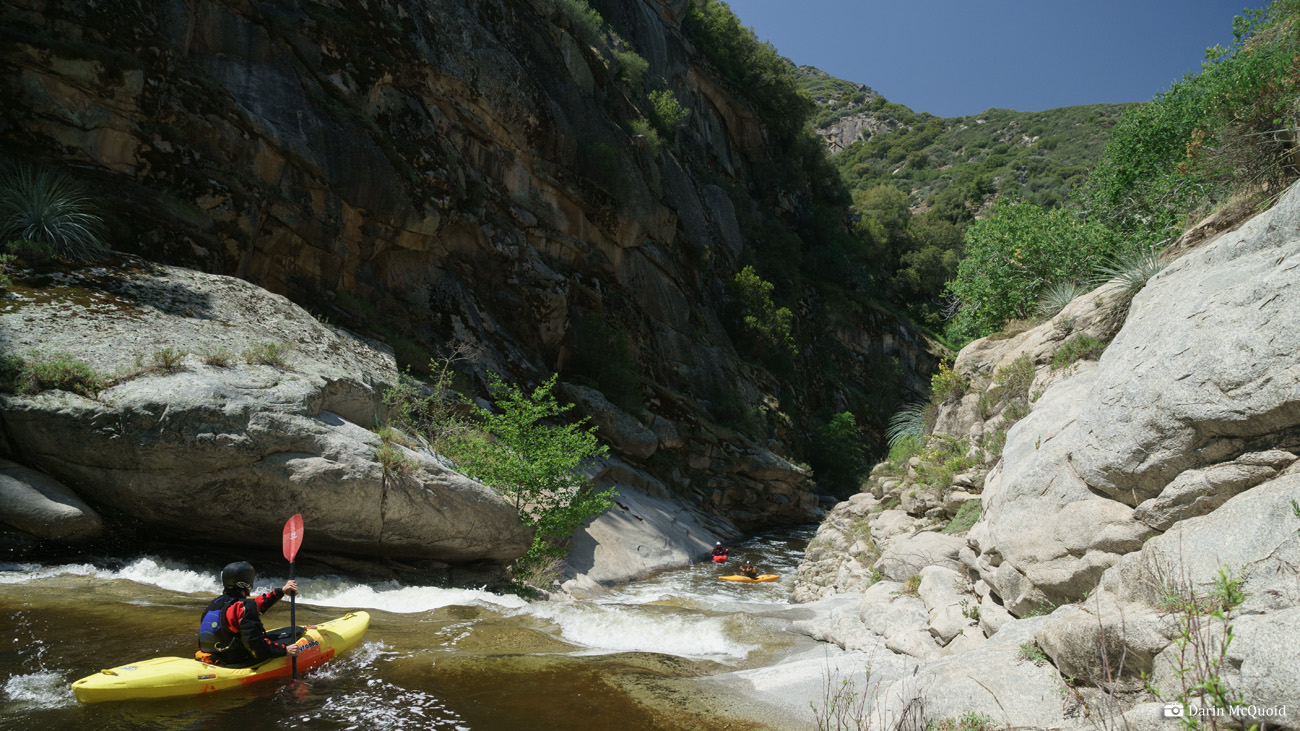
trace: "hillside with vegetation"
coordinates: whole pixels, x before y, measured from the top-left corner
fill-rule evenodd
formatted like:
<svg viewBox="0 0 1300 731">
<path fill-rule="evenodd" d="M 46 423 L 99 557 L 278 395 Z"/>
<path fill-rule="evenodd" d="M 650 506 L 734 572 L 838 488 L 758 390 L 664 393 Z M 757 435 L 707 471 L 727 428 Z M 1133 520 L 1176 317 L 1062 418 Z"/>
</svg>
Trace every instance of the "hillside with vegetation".
<svg viewBox="0 0 1300 731">
<path fill-rule="evenodd" d="M 1089 169 L 1098 162 L 1112 130 L 1129 105 L 1108 104 L 1074 106 L 1035 113 L 992 108 L 978 115 L 948 118 L 918 112 L 889 101 L 865 85 L 839 79 L 810 66 L 799 67 L 799 84 L 817 106 L 809 122 L 832 150 L 832 160 L 852 194 L 860 235 L 874 243 L 881 293 L 905 304 L 916 319 L 938 333 L 945 329 L 946 284 L 955 277 L 962 254 L 962 237 L 970 222 L 987 215 L 995 199 L 1006 196 L 1046 208 L 1063 206 L 1073 190 L 1083 184 Z"/>
<path fill-rule="evenodd" d="M 1079 105 L 1033 113 L 993 108 L 977 115 L 947 118 L 916 112 L 905 106 L 891 102 L 865 86 L 833 77 L 813 67 L 800 67 L 800 84 L 818 106 L 810 121 L 819 134 L 827 138 L 846 183 L 854 192 L 888 184 L 913 196 L 912 203 L 918 213 L 935 209 L 952 222 L 969 220 L 998 194 L 1011 194 L 1042 206 L 1061 205 L 1099 159 L 1113 128 L 1130 104 Z M 841 129 L 859 131 L 851 140 L 834 133 Z"/>
</svg>

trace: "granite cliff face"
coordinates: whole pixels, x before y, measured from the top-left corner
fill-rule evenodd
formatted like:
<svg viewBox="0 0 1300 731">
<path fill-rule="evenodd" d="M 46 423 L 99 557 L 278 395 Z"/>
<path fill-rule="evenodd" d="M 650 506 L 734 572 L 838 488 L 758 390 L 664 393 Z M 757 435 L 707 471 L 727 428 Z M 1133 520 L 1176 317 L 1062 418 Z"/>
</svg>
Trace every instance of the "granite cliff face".
<svg viewBox="0 0 1300 731">
<path fill-rule="evenodd" d="M 5 105 L 0 114 L 0 143 L 11 156 L 72 165 L 111 211 L 112 245 L 156 260 L 242 277 L 332 320 L 393 345 L 400 366 L 420 366 L 451 343 L 472 346 L 479 383 L 489 370 L 529 383 L 557 370 L 570 381 L 583 355 L 600 347 L 598 322 L 627 335 L 644 408 L 605 416 L 607 435 L 624 456 L 676 493 L 748 527 L 809 520 L 816 502 L 805 470 L 786 460 L 810 413 L 823 408 L 869 412 L 913 385 L 932 362 L 924 340 L 889 314 L 862 306 L 833 304 L 812 290 L 801 299 L 799 320 L 831 325 L 798 327 L 803 359 L 781 380 L 740 357 L 721 320 L 725 283 L 739 268 L 751 225 L 773 217 L 802 215 L 814 202 L 807 184 L 774 185 L 767 177 L 782 153 L 750 101 L 711 67 L 682 31 L 686 2 L 653 0 L 595 3 L 624 44 L 646 58 L 652 83 L 671 90 L 691 114 L 662 151 L 624 127 L 644 114 L 644 90 L 628 82 L 612 52 L 588 44 L 558 4 L 547 0 L 394 0 L 372 3 L 224 0 L 64 2 L 21 1 L 5 5 L 0 50 Z M 747 436 L 717 424 L 708 407 L 720 392 L 731 392 L 764 423 Z"/>
<path fill-rule="evenodd" d="M 1271 209 L 1235 227 L 1211 218 L 1170 249 L 1167 265 L 1133 297 L 1111 283 L 1076 299 L 1054 317 L 1024 332 L 978 340 L 964 347 L 953 366 L 955 387 L 943 402 L 927 449 L 903 464 L 878 464 L 866 491 L 834 508 L 800 566 L 795 601 L 846 601 L 851 609 L 808 628 L 814 634 L 863 653 L 885 648 L 920 668 L 884 682 L 882 713 L 898 712 L 914 699 L 941 716 L 958 701 L 1016 726 L 1082 727 L 1093 712 L 1138 725 L 1154 724 L 1162 703 L 1185 695 L 1201 705 L 1193 686 L 1213 677 L 1244 703 L 1230 715 L 1243 722 L 1298 728 L 1295 713 L 1275 714 L 1300 702 L 1295 685 L 1275 680 L 1296 673 L 1296 642 L 1290 629 L 1300 598 L 1296 577 L 1300 561 L 1300 342 L 1289 314 L 1300 291 L 1300 188 L 1292 186 Z M 1008 692 L 962 695 L 960 678 L 990 676 L 1015 679 Z M 1222 658 L 1214 667 L 1188 659 L 1209 649 Z M 1039 689 L 1062 688 L 1059 677 L 1075 678 L 1049 702 Z M 1223 231 L 1203 241 L 1205 230 Z M 944 459 L 953 472 L 935 468 Z"/>
</svg>

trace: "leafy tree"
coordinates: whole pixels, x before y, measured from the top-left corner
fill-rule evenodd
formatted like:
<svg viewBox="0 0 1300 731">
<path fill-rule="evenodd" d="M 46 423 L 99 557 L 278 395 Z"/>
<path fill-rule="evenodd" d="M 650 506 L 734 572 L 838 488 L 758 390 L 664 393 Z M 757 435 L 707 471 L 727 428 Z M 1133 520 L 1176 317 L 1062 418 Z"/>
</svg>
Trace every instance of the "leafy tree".
<svg viewBox="0 0 1300 731">
<path fill-rule="evenodd" d="M 749 337 L 759 355 L 793 356 L 798 352 L 792 332 L 793 314 L 788 308 L 776 306 L 772 300 L 773 284 L 762 279 L 752 266 L 745 266 L 734 278 L 730 287 L 732 296 L 739 310 L 739 319 L 744 331 Z"/>
<path fill-rule="evenodd" d="M 853 414 L 846 411 L 837 414 L 818 428 L 809 459 L 815 476 L 822 487 L 837 495 L 851 494 L 859 489 L 859 480 L 865 468 L 865 453 L 862 437 Z"/>
<path fill-rule="evenodd" d="M 615 489 L 594 492 L 577 468 L 586 460 L 606 455 L 609 451 L 597 440 L 594 427 L 585 427 L 586 419 L 570 424 L 546 423 L 569 412 L 573 404 L 560 405 L 553 392 L 557 379 L 555 375 L 529 393 L 512 384 L 507 384 L 494 374 L 488 374 L 496 411 L 475 407 L 475 413 L 486 432 L 463 433 L 454 438 L 451 455 L 464 473 L 502 493 L 516 507 L 524 523 L 537 528 L 532 548 L 520 561 L 524 566 L 547 558 L 564 557 L 567 536 L 587 521 L 611 507 Z"/>
<path fill-rule="evenodd" d="M 670 89 L 661 89 L 648 93 L 648 99 L 651 104 L 651 119 L 658 131 L 666 138 L 671 140 L 676 130 L 685 120 L 691 110 L 682 106 Z"/>
<path fill-rule="evenodd" d="M 1110 230 L 1096 223 L 1090 223 L 1063 209 L 1050 210 L 1028 203 L 1003 199 L 996 204 L 989 218 L 972 224 L 965 234 L 965 257 L 958 266 L 957 277 L 947 287 L 960 301 L 960 308 L 949 326 L 948 335 L 954 341 L 963 342 L 992 333 L 1009 319 L 1029 316 L 1046 286 L 1054 282 L 1087 278 L 1096 264 L 1115 254 L 1119 248 L 1118 239 Z"/>
</svg>

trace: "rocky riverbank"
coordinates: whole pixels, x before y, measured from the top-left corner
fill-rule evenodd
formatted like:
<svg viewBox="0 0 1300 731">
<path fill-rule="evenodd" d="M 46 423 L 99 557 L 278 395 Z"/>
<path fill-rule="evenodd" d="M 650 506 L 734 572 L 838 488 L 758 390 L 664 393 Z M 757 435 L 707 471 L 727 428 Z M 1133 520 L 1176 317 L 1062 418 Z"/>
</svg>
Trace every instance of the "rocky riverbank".
<svg viewBox="0 0 1300 731">
<path fill-rule="evenodd" d="M 1300 341 L 1292 315 L 1300 304 L 1300 190 L 1292 189 L 1270 210 L 1204 243 L 1188 246 L 1129 301 L 1117 284 L 1106 285 L 1076 300 L 1054 317 L 1018 334 L 975 341 L 935 383 L 946 390 L 925 447 L 876 467 L 863 492 L 833 509 L 809 549 L 793 594 L 798 602 L 838 602 L 834 611 L 806 626 L 813 635 L 873 658 L 868 713 L 890 721 L 920 712 L 930 721 L 975 711 L 1011 726 L 1082 727 L 1099 721 L 1156 728 L 1162 701 L 1205 703 L 1185 687 L 1219 679 L 1249 708 L 1234 713 L 1241 721 L 1300 728 L 1300 696 L 1294 683 L 1300 647 L 1292 631 L 1300 602 Z"/>
</svg>

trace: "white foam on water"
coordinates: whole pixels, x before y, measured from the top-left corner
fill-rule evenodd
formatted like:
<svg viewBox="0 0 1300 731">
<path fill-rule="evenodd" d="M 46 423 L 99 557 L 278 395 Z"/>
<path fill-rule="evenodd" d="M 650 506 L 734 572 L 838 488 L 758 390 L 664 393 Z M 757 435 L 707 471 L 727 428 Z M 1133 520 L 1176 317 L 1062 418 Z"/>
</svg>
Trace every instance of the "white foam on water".
<svg viewBox="0 0 1300 731">
<path fill-rule="evenodd" d="M 53 566 L 44 566 L 33 564 L 7 564 L 0 567 L 0 584 L 24 583 L 63 576 L 82 576 L 106 580 L 125 580 L 182 593 L 220 593 L 219 576 L 214 572 L 200 573 L 183 564 L 145 555 L 119 568 L 107 568 L 85 563 Z"/>
<path fill-rule="evenodd" d="M 347 608 L 373 608 L 388 612 L 405 614 L 423 612 L 447 606 L 481 606 L 500 609 L 516 609 L 527 605 L 527 601 L 513 595 L 499 595 L 484 590 L 454 589 L 425 586 L 403 586 L 395 582 L 384 582 L 371 585 L 351 583 L 340 579 L 326 579 L 299 580 L 299 602 L 316 606 Z"/>
<path fill-rule="evenodd" d="M 526 613 L 555 623 L 566 640 L 601 652 L 653 652 L 691 658 L 742 658 L 757 647 L 730 639 L 725 618 L 681 614 L 665 609 L 573 603 L 542 603 L 528 606 Z"/>
<path fill-rule="evenodd" d="M 4 684 L 4 695 L 6 700 L 27 706 L 46 709 L 70 706 L 75 704 L 75 698 L 68 682 L 60 672 L 42 671 L 28 674 L 11 676 Z"/>
<path fill-rule="evenodd" d="M 417 613 L 448 606 L 480 606 L 515 609 L 528 604 L 524 599 L 511 595 L 499 595 L 484 590 L 450 589 L 428 586 L 404 586 L 396 582 L 360 584 L 333 575 L 299 580 L 300 603 L 318 606 L 351 609 L 377 609 L 395 613 Z M 149 556 L 135 559 L 119 568 L 107 568 L 84 563 L 47 566 L 32 564 L 0 564 L 0 584 L 26 583 L 63 576 L 81 576 L 105 580 L 126 580 L 174 592 L 215 596 L 221 592 L 218 571 L 196 571 L 184 564 Z M 285 583 L 285 577 L 259 575 L 254 593 L 269 591 Z"/>
<path fill-rule="evenodd" d="M 363 669 L 373 667 L 377 661 L 383 658 L 394 657 L 399 654 L 388 645 L 381 641 L 377 642 L 367 641 L 356 647 L 338 659 L 311 670 L 308 677 L 312 679 L 329 680 L 350 676 Z"/>
<path fill-rule="evenodd" d="M 304 725 L 314 725 L 309 722 L 322 720 L 349 724 L 348 728 L 397 730 L 418 729 L 447 729 L 457 731 L 469 731 L 463 720 L 438 697 L 424 691 L 408 689 L 379 678 L 370 678 L 361 689 L 329 695 L 320 710 L 301 716 L 298 720 Z"/>
</svg>

